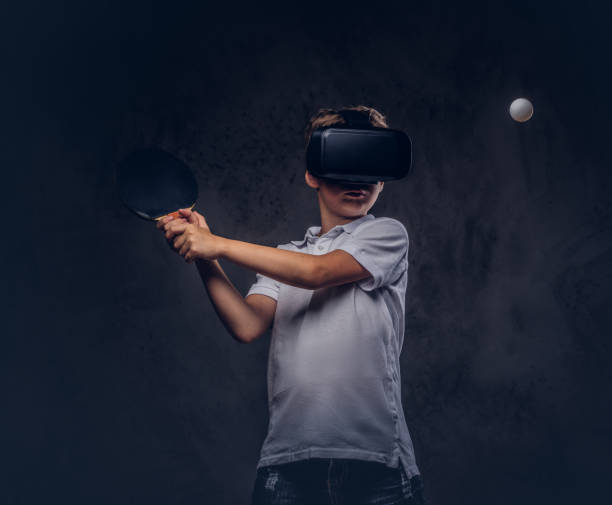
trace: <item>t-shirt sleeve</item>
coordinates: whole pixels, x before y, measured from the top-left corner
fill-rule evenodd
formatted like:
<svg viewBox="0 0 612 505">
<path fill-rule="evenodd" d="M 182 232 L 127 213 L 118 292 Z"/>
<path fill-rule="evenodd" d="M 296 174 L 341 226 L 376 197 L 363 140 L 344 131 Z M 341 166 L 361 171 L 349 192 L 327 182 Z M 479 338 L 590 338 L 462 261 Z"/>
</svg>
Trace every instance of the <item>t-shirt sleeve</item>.
<svg viewBox="0 0 612 505">
<path fill-rule="evenodd" d="M 256 272 L 256 281 L 252 285 L 247 293 L 247 297 L 252 294 L 262 294 L 270 297 L 274 299 L 274 300 L 278 300 L 279 293 L 280 289 L 280 283 L 272 278 L 266 276 Z"/>
<path fill-rule="evenodd" d="M 270 297 L 277 301 L 280 290 L 280 282 L 262 274 L 256 272 L 256 281 L 252 285 L 246 295 L 245 298 L 252 294 L 262 294 Z M 281 249 L 287 249 L 282 244 L 275 247 Z"/>
<path fill-rule="evenodd" d="M 373 290 L 394 282 L 403 274 L 408 267 L 408 257 L 409 237 L 404 225 L 398 220 L 391 218 L 380 218 L 366 222 L 349 234 L 345 234 L 344 239 L 335 249 L 340 249 L 349 253 L 365 268 L 370 272 L 372 276 L 358 281 L 358 285 L 365 291 Z"/>
</svg>

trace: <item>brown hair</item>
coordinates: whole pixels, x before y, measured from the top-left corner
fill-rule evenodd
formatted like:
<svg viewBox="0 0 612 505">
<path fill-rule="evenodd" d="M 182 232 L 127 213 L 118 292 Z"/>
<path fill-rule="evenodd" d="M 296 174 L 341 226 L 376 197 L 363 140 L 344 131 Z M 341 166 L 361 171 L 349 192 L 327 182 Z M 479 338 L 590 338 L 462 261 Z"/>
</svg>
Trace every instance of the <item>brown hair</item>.
<svg viewBox="0 0 612 505">
<path fill-rule="evenodd" d="M 358 106 L 342 107 L 338 109 L 328 108 L 322 108 L 315 114 L 311 117 L 306 127 L 304 135 L 305 145 L 305 150 L 307 149 L 312 134 L 315 129 L 322 127 L 332 126 L 346 123 L 341 115 L 336 112 L 341 109 L 359 111 L 368 116 L 369 121 L 374 127 L 389 128 L 386 117 L 378 111 L 376 109 L 362 105 L 356 105 Z"/>
</svg>

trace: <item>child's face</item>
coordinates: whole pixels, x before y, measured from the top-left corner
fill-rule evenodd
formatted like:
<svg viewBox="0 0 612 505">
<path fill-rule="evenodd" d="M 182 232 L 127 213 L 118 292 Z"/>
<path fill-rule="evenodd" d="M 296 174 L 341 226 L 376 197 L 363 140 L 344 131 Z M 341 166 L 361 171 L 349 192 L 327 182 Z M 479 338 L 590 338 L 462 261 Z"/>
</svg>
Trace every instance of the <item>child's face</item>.
<svg viewBox="0 0 612 505">
<path fill-rule="evenodd" d="M 314 188 L 318 188 L 319 200 L 321 204 L 326 206 L 331 213 L 344 217 L 356 217 L 365 215 L 374 204 L 383 188 L 384 182 L 380 181 L 372 184 L 366 183 L 344 183 L 316 177 L 306 171 L 305 176 L 306 181 L 309 186 Z M 358 196 L 354 193 L 360 193 Z"/>
</svg>

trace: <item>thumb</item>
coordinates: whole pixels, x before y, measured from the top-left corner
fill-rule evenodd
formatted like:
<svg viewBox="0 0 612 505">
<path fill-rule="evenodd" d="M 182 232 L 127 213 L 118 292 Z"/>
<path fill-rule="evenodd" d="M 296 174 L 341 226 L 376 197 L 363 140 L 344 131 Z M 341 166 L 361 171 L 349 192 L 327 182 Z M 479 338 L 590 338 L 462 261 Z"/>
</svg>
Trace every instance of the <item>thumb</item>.
<svg viewBox="0 0 612 505">
<path fill-rule="evenodd" d="M 204 228 L 209 229 L 209 227 L 203 215 L 199 214 L 198 212 L 194 211 L 193 214 L 195 216 L 197 220 L 199 225 Z"/>
<path fill-rule="evenodd" d="M 179 212 L 181 216 L 187 218 L 188 222 L 193 224 L 197 224 L 197 220 L 195 216 L 193 211 L 189 208 L 185 208 L 183 209 L 179 209 Z"/>
</svg>

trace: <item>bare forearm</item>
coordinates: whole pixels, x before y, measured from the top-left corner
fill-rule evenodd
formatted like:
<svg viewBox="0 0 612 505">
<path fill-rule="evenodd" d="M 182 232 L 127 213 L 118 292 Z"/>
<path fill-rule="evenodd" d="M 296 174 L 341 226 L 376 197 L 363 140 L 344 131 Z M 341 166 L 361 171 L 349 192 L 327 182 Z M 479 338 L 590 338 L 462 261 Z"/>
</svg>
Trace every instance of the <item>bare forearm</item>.
<svg viewBox="0 0 612 505">
<path fill-rule="evenodd" d="M 195 259 L 210 260 L 224 258 L 243 267 L 262 274 L 288 285 L 306 289 L 317 289 L 322 268 L 319 256 L 249 243 L 230 239 L 212 234 L 203 217 L 194 211 L 180 209 L 192 222 L 187 222 L 186 218 L 165 221 L 160 221 L 159 227 L 163 226 L 166 233 L 166 238 L 170 240 L 179 235 L 173 242 L 174 246 L 187 262 Z"/>
<path fill-rule="evenodd" d="M 196 266 L 217 314 L 226 328 L 234 338 L 241 342 L 246 342 L 258 322 L 255 313 L 231 282 L 217 260 L 196 260 Z"/>
<path fill-rule="evenodd" d="M 310 254 L 264 246 L 241 241 L 218 237 L 220 256 L 243 267 L 257 272 L 286 284 L 306 289 L 313 289 L 316 284 L 316 257 Z"/>
</svg>

